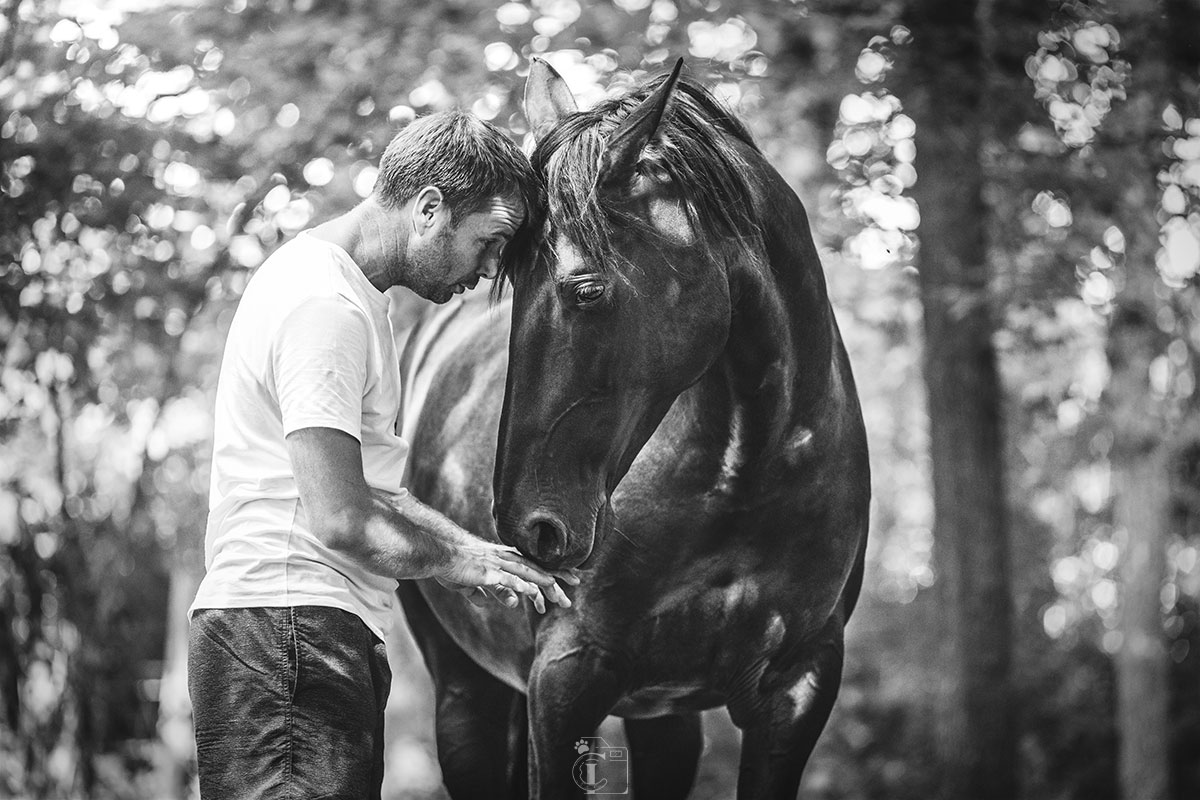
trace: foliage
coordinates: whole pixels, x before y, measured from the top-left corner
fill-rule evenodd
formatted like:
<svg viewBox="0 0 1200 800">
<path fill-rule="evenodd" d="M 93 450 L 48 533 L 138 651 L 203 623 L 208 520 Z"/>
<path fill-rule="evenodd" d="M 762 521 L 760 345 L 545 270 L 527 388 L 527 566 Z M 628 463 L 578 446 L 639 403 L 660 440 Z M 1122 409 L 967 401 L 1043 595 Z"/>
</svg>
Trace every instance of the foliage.
<svg viewBox="0 0 1200 800">
<path fill-rule="evenodd" d="M 120 790 L 126 768 L 110 769 L 112 757 L 135 765 L 145 754 L 114 751 L 111 745 L 154 738 L 153 688 L 166 619 L 145 609 L 162 608 L 167 579 L 161 551 L 203 506 L 194 499 L 203 488 L 178 452 L 206 438 L 202 372 L 185 374 L 189 355 L 213 346 L 188 326 L 211 292 L 210 280 L 223 264 L 213 235 L 214 218 L 227 210 L 229 189 L 203 181 L 188 155 L 220 146 L 185 119 L 148 123 L 137 106 L 163 93 L 186 97 L 191 73 L 159 71 L 100 18 L 80 24 L 24 4 L 19 7 L 19 32 L 0 81 L 7 116 L 0 129 L 4 168 L 0 230 L 5 346 L 3 369 L 3 510 L 0 611 L 11 646 L 3 651 L 4 727 L 25 745 L 3 749 L 5 792 L 20 795 L 91 793 L 114 776 Z"/>
</svg>

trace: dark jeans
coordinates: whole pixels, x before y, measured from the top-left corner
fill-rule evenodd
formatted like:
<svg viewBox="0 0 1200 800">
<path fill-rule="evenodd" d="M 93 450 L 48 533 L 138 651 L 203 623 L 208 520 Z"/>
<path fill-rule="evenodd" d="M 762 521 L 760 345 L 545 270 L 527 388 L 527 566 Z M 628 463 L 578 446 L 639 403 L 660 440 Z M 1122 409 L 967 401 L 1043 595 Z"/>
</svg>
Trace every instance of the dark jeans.
<svg viewBox="0 0 1200 800">
<path fill-rule="evenodd" d="M 379 797 L 383 773 L 383 722 L 391 676 L 383 643 L 353 614 L 334 608 L 304 606 L 291 608 L 198 609 L 190 624 L 188 669 L 198 756 L 201 797 L 205 800 L 233 800 L 237 798 L 358 800 Z"/>
</svg>

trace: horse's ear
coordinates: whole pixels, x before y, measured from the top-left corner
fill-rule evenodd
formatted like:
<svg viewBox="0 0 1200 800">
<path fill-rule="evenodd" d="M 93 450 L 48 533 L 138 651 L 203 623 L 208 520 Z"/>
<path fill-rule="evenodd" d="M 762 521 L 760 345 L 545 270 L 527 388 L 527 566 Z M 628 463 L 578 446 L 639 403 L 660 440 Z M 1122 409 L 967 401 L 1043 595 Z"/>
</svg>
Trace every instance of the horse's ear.
<svg viewBox="0 0 1200 800">
<path fill-rule="evenodd" d="M 667 79 L 655 91 L 631 111 L 609 138 L 606 150 L 601 158 L 598 181 L 601 188 L 609 189 L 626 186 L 632 178 L 644 149 L 653 138 L 669 106 L 683 66 L 683 59 L 679 58 Z"/>
<path fill-rule="evenodd" d="M 564 79 L 549 63 L 540 58 L 533 58 L 524 93 L 524 111 L 535 141 L 540 141 L 566 116 L 578 110 L 575 100 Z"/>
</svg>

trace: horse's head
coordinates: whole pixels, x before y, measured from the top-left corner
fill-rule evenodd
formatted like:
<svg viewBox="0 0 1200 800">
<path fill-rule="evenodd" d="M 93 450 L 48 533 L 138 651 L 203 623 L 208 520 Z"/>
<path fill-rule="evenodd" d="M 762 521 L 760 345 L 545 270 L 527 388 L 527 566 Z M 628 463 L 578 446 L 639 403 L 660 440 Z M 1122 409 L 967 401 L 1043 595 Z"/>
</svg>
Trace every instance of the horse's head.
<svg viewBox="0 0 1200 800">
<path fill-rule="evenodd" d="M 496 516 L 500 537 L 547 567 L 578 566 L 612 525 L 610 495 L 678 395 L 703 375 L 720 355 L 729 334 L 731 305 L 729 262 L 756 251 L 757 232 L 742 153 L 751 146 L 748 134 L 700 87 L 679 81 L 680 64 L 671 75 L 586 112 L 578 112 L 568 88 L 548 64 L 534 63 L 526 89 L 526 114 L 538 143 L 532 162 L 546 183 L 548 204 L 542 244 L 534 266 L 510 273 L 514 293 L 509 365 L 495 475 Z"/>
</svg>

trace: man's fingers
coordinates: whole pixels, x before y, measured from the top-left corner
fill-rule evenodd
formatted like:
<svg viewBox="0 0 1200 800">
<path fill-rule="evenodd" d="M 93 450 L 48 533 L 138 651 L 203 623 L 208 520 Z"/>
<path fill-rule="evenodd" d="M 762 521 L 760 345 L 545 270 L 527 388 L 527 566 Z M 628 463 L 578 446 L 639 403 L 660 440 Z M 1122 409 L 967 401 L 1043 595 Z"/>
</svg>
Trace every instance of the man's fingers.
<svg viewBox="0 0 1200 800">
<path fill-rule="evenodd" d="M 567 568 L 569 569 L 554 570 L 549 573 L 554 577 L 572 586 L 577 586 L 581 584 L 581 574 L 579 570 L 575 568 Z"/>
<path fill-rule="evenodd" d="M 554 583 L 554 577 L 534 565 L 518 553 L 498 552 L 497 555 L 503 563 L 502 568 L 506 570 L 540 586 L 549 586 Z"/>
<path fill-rule="evenodd" d="M 482 587 L 457 585 L 439 581 L 446 587 L 451 589 L 465 598 L 473 605 L 477 607 L 482 607 L 487 601 L 487 592 Z"/>
<path fill-rule="evenodd" d="M 563 607 L 569 607 L 572 603 L 558 584 L 554 583 L 544 589 L 532 583 L 527 582 L 514 575 L 497 570 L 499 574 L 504 576 L 503 580 L 510 586 L 514 586 L 529 598 L 539 613 L 545 613 L 547 600 Z"/>
<path fill-rule="evenodd" d="M 519 602 L 519 598 L 516 592 L 508 587 L 501 584 L 496 584 L 489 592 L 495 600 L 508 607 L 515 607 Z"/>
<path fill-rule="evenodd" d="M 575 568 L 547 571 L 535 565 L 513 548 L 506 548 L 496 553 L 500 558 L 511 564 L 517 565 L 527 571 L 521 573 L 523 577 L 544 586 L 550 585 L 548 581 L 557 578 L 572 586 L 578 586 L 581 582 L 581 575 L 579 570 Z"/>
<path fill-rule="evenodd" d="M 541 592 L 538 586 L 523 579 L 517 575 L 499 568 L 488 568 L 483 584 L 490 587 L 504 587 L 516 593 L 531 596 Z"/>
<path fill-rule="evenodd" d="M 561 587 L 556 583 L 551 587 L 548 595 L 548 599 L 560 606 L 565 608 L 571 606 L 572 602 Z"/>
<path fill-rule="evenodd" d="M 563 607 L 568 607 L 572 604 L 560 587 L 556 584 L 548 590 L 543 590 L 535 585 L 524 582 L 509 575 L 508 580 L 518 585 L 517 589 L 502 582 L 505 578 L 499 578 L 497 582 L 487 586 L 482 586 L 469 598 L 475 605 L 483 605 L 478 596 L 490 597 L 508 607 L 514 607 L 518 604 L 520 595 L 524 594 L 533 604 L 538 613 L 545 614 L 548 600 Z"/>
</svg>

